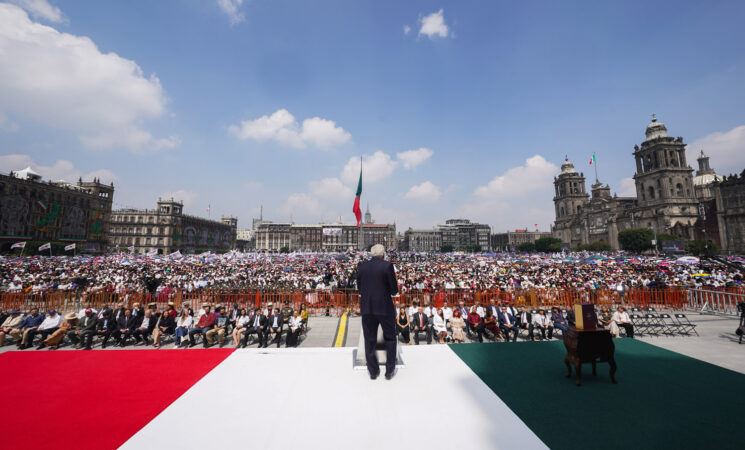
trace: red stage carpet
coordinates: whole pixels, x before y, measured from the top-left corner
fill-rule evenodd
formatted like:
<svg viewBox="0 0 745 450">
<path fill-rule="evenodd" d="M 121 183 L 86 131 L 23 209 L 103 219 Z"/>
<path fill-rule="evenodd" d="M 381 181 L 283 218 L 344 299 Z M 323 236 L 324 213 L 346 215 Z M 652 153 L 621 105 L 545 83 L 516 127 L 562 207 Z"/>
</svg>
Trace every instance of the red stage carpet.
<svg viewBox="0 0 745 450">
<path fill-rule="evenodd" d="M 0 355 L 0 370 L 3 375 L 0 385 L 0 398 L 4 405 L 14 407 L 5 410 L 0 425 L 0 439 L 3 449 L 41 448 L 70 449 L 105 449 L 118 447 L 133 435 L 232 353 L 233 349 L 211 349 L 207 350 L 131 350 L 109 351 L 47 351 L 7 352 Z"/>
</svg>

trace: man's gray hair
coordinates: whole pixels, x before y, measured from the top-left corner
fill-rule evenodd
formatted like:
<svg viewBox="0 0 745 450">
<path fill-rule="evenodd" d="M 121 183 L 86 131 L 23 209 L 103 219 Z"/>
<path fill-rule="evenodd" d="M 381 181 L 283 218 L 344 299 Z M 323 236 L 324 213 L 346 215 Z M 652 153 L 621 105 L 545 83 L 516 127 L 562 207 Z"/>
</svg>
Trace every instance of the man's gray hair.
<svg viewBox="0 0 745 450">
<path fill-rule="evenodd" d="M 380 258 L 384 257 L 385 253 L 385 247 L 381 244 L 377 244 L 371 247 L 370 253 L 372 257 L 380 257 Z"/>
</svg>

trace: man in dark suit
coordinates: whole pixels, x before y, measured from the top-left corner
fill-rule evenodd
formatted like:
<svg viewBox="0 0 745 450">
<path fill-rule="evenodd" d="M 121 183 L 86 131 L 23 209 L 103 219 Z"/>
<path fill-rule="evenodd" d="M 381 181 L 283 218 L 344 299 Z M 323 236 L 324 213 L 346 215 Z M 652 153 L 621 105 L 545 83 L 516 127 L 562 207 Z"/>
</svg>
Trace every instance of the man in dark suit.
<svg viewBox="0 0 745 450">
<path fill-rule="evenodd" d="M 379 364 L 375 350 L 377 339 L 378 325 L 382 328 L 386 349 L 386 379 L 392 379 L 395 373 L 396 353 L 396 336 L 395 321 L 396 315 L 393 302 L 391 297 L 398 294 L 397 282 L 393 265 L 384 259 L 385 249 L 383 245 L 378 244 L 373 246 L 371 250 L 371 259 L 358 265 L 357 284 L 360 294 L 360 305 L 367 366 L 371 379 L 376 379 L 380 372 Z"/>
<path fill-rule="evenodd" d="M 507 307 L 503 306 L 500 314 L 498 318 L 499 322 L 499 326 L 506 341 L 509 342 L 509 336 L 511 332 L 513 335 L 513 341 L 516 341 L 519 330 L 518 331 L 517 321 L 514 315 L 508 312 Z"/>
<path fill-rule="evenodd" d="M 97 335 L 102 337 L 102 348 L 105 349 L 110 338 L 114 335 L 115 341 L 119 339 L 117 324 L 112 320 L 110 310 L 104 310 L 102 317 L 98 320 L 97 325 Z"/>
<path fill-rule="evenodd" d="M 281 337 L 284 317 L 281 313 L 279 308 L 275 308 L 273 314 L 269 316 L 268 321 L 268 337 L 272 338 L 272 344 L 276 341 L 278 349 L 280 347 Z M 268 346 L 265 342 L 265 347 Z"/>
<path fill-rule="evenodd" d="M 115 338 L 119 346 L 124 347 L 128 338 L 131 337 L 134 330 L 136 326 L 136 319 L 132 315 L 132 311 L 128 308 L 124 310 L 124 315 L 120 316 L 117 322 L 117 333 L 115 333 Z"/>
<path fill-rule="evenodd" d="M 423 312 L 423 308 L 419 307 L 417 312 L 413 315 L 411 323 L 413 330 L 415 344 L 419 346 L 419 333 L 424 332 L 426 338 L 427 344 L 431 344 L 431 340 L 432 334 L 428 316 Z"/>
<path fill-rule="evenodd" d="M 256 308 L 252 317 L 247 324 L 247 328 L 242 339 L 242 346 L 244 349 L 247 345 L 248 337 L 251 334 L 256 333 L 258 338 L 259 348 L 265 346 L 266 335 L 267 317 L 262 313 L 260 308 Z"/>
<path fill-rule="evenodd" d="M 517 318 L 519 328 L 528 330 L 529 339 L 532 341 L 534 340 L 534 334 L 532 316 L 531 312 L 528 312 L 526 307 L 523 306 Z"/>
</svg>

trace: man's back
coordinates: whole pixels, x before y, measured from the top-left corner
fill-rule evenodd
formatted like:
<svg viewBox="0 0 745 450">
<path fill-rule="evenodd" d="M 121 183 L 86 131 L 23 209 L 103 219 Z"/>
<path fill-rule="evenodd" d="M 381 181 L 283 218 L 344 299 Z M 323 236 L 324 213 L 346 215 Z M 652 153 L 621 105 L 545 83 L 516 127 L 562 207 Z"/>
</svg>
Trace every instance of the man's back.
<svg viewBox="0 0 745 450">
<path fill-rule="evenodd" d="M 396 295 L 398 291 L 395 275 L 395 271 L 392 264 L 384 259 L 375 257 L 359 265 L 357 279 L 358 288 L 360 293 L 361 314 L 390 315 L 394 315 L 395 311 L 391 296 Z"/>
</svg>

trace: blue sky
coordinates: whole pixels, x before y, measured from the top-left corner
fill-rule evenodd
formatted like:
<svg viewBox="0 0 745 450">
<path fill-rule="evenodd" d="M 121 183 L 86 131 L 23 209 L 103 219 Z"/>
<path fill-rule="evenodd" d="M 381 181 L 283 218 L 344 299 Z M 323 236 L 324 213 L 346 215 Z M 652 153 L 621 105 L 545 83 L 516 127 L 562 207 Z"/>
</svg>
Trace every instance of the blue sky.
<svg viewBox="0 0 745 450">
<path fill-rule="evenodd" d="M 245 228 L 263 204 L 265 219 L 306 223 L 354 219 L 351 210 L 361 154 L 365 159 L 363 197 L 378 222 L 396 222 L 400 231 L 410 226 L 428 228 L 451 217 L 465 217 L 490 224 L 497 230 L 549 225 L 553 221 L 552 180 L 566 154 L 594 182 L 588 158 L 596 152 L 600 179 L 621 195 L 633 195 L 633 145 L 641 142 L 652 112 L 667 125 L 669 133 L 689 142 L 688 159 L 693 168 L 700 147 L 711 155 L 711 165 L 721 173 L 740 172 L 745 165 L 745 2 L 636 2 L 276 1 L 260 0 L 83 2 L 44 0 L 15 0 L 0 4 L 0 172 L 31 166 L 49 179 L 97 176 L 116 185 L 115 207 L 154 207 L 158 195 L 183 199 L 189 214 L 234 215 Z"/>
</svg>

